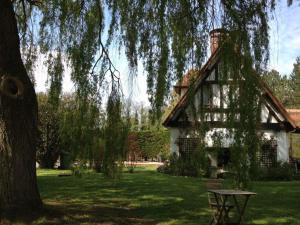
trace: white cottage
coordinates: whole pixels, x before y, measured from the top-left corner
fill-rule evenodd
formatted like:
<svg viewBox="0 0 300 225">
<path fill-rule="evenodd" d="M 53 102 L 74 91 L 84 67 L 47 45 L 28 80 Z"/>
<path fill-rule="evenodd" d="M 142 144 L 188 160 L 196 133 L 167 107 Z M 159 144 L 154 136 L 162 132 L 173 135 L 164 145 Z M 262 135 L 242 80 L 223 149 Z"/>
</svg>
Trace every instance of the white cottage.
<svg viewBox="0 0 300 225">
<path fill-rule="evenodd" d="M 176 92 L 180 97 L 180 99 L 166 118 L 163 125 L 169 129 L 171 136 L 170 144 L 171 153 L 176 153 L 189 151 L 193 151 L 195 147 L 195 135 L 191 135 L 190 130 L 193 130 L 193 120 L 188 112 L 192 102 L 206 110 L 205 120 L 212 125 L 210 129 L 206 133 L 205 139 L 207 147 L 213 147 L 213 135 L 218 134 L 224 137 L 221 141 L 223 151 L 222 156 L 212 159 L 212 164 L 226 164 L 230 156 L 229 149 L 232 140 L 226 135 L 228 131 L 224 125 L 226 118 L 227 100 L 229 92 L 228 84 L 223 80 L 221 81 L 218 73 L 220 58 L 218 43 L 218 39 L 221 35 L 220 30 L 215 30 L 210 33 L 211 39 L 211 49 L 212 53 L 206 64 L 199 70 L 191 70 L 184 76 L 182 82 L 178 85 L 174 86 Z M 261 132 L 267 140 L 270 140 L 268 146 L 263 146 L 261 154 L 263 162 L 268 165 L 274 161 L 279 161 L 288 162 L 290 155 L 290 142 L 288 133 L 291 132 L 299 131 L 299 125 L 291 117 L 279 100 L 273 95 L 271 91 L 263 81 L 259 79 L 259 83 L 263 99 L 261 107 Z M 217 162 L 220 157 L 222 162 Z M 207 111 L 208 107 L 213 110 Z"/>
</svg>

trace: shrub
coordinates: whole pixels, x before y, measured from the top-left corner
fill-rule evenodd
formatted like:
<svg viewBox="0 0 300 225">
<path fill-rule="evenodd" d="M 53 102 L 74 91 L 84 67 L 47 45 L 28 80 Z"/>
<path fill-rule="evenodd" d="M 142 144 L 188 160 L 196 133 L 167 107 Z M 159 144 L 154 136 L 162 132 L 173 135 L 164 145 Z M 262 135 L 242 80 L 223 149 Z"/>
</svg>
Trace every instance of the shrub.
<svg viewBox="0 0 300 225">
<path fill-rule="evenodd" d="M 274 167 L 268 167 L 260 168 L 259 171 L 258 175 L 257 180 L 283 180 L 288 181 L 293 179 L 294 175 L 294 168 L 288 163 L 277 162 Z"/>
<path fill-rule="evenodd" d="M 86 169 L 87 169 L 85 165 L 80 162 L 75 162 L 71 168 L 72 174 L 76 177 L 81 178 L 82 176 L 82 175 Z"/>
<path fill-rule="evenodd" d="M 208 176 L 208 160 L 207 156 L 200 151 L 196 151 L 196 152 L 191 153 L 187 156 L 183 156 L 175 154 L 175 153 L 171 155 L 169 161 L 162 166 L 160 166 L 157 170 L 158 172 L 179 176 L 200 177 L 204 176 Z"/>
<path fill-rule="evenodd" d="M 169 174 L 168 169 L 169 169 L 169 165 L 167 164 L 166 163 L 167 162 L 169 161 L 165 161 L 165 162 L 165 164 L 162 165 L 157 168 L 157 172 L 168 174 Z"/>
<path fill-rule="evenodd" d="M 95 171 L 98 173 L 102 172 L 102 166 L 104 155 L 105 141 L 103 139 L 99 139 L 98 142 L 98 147 L 99 148 L 95 149 L 94 156 L 94 162 L 93 166 Z"/>
<path fill-rule="evenodd" d="M 70 169 L 71 167 L 72 161 L 72 157 L 69 152 L 62 152 L 60 156 L 60 165 L 59 169 Z"/>
<path fill-rule="evenodd" d="M 143 156 L 147 158 L 154 158 L 158 156 L 159 155 L 163 158 L 167 158 L 167 156 L 169 152 L 169 138 L 170 140 L 169 132 L 165 130 L 163 131 L 149 130 L 147 131 L 141 131 L 137 132 L 137 137 L 140 148 Z"/>
</svg>

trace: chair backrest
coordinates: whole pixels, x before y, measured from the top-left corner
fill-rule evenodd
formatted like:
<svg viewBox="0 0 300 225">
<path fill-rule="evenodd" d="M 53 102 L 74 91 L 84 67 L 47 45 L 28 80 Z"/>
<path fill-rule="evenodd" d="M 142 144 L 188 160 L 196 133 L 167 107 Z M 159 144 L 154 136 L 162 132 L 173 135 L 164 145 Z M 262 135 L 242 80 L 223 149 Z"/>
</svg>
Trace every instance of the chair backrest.
<svg viewBox="0 0 300 225">
<path fill-rule="evenodd" d="M 221 179 L 208 179 L 206 182 L 206 188 L 209 189 L 215 190 L 216 189 L 222 189 L 223 184 L 223 180 Z"/>
<path fill-rule="evenodd" d="M 206 186 L 207 190 L 213 190 L 222 189 L 223 185 L 223 180 L 221 179 L 208 179 L 206 182 Z M 212 193 L 208 192 L 208 202 L 210 207 L 214 207 L 216 204 L 216 198 Z"/>
</svg>

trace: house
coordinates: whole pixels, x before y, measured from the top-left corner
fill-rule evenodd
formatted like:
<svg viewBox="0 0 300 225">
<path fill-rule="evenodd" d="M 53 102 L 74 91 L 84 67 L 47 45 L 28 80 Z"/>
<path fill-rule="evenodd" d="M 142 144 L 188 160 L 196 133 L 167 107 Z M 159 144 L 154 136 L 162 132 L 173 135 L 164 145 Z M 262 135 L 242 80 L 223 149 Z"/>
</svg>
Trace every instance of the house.
<svg viewBox="0 0 300 225">
<path fill-rule="evenodd" d="M 202 111 L 205 110 L 204 122 L 211 124 L 209 130 L 205 131 L 205 144 L 206 148 L 214 148 L 214 136 L 221 133 L 221 146 L 218 147 L 223 150 L 220 156 L 210 156 L 212 165 L 226 164 L 230 157 L 229 148 L 233 141 L 228 135 L 228 129 L 224 125 L 226 121 L 226 110 L 228 107 L 229 81 L 221 80 L 219 72 L 219 65 L 222 60 L 221 58 L 219 44 L 222 30 L 217 29 L 210 32 L 210 41 L 211 55 L 204 66 L 199 70 L 190 70 L 183 78 L 181 82 L 174 86 L 175 91 L 180 98 L 162 124 L 169 129 L 171 135 L 170 142 L 171 153 L 178 153 L 193 151 L 197 148 L 195 143 L 197 139 L 197 134 L 195 137 L 195 116 L 190 113 L 191 104 L 198 105 Z M 296 116 L 293 115 L 294 111 L 287 111 L 280 101 L 274 95 L 265 83 L 257 76 L 258 81 L 257 83 L 261 91 L 261 95 L 263 99 L 261 103 L 261 122 L 260 131 L 266 141 L 262 146 L 261 157 L 262 164 L 268 166 L 274 162 L 279 161 L 288 162 L 290 157 L 290 146 L 289 132 L 300 132 L 300 120 L 295 121 Z"/>
<path fill-rule="evenodd" d="M 299 130 L 300 124 L 300 109 L 287 109 L 287 111 L 292 119 L 294 120 L 297 127 L 298 127 L 298 131 L 297 129 L 289 134 L 290 146 L 291 152 L 291 156 L 293 159 L 298 161 L 298 169 L 300 172 L 300 134 Z"/>
</svg>

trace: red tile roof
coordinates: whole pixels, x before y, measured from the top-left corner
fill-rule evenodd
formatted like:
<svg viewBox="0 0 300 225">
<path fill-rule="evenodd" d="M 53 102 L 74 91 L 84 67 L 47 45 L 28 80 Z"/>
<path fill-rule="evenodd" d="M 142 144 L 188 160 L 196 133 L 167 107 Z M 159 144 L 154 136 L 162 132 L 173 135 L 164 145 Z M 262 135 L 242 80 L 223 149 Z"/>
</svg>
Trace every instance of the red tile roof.
<svg viewBox="0 0 300 225">
<path fill-rule="evenodd" d="M 286 109 L 292 120 L 294 120 L 295 123 L 298 128 L 300 128 L 300 109 Z"/>
<path fill-rule="evenodd" d="M 200 70 L 192 69 L 188 71 L 182 78 L 181 84 L 180 85 L 178 84 L 175 86 L 181 86 L 188 87 L 195 78 L 196 78 L 199 71 Z"/>
<path fill-rule="evenodd" d="M 181 89 L 187 89 L 190 85 L 197 77 L 199 70 L 193 69 L 190 70 L 183 76 L 181 81 L 177 82 L 177 83 L 174 87 L 176 93 L 179 94 L 180 94 Z"/>
</svg>

